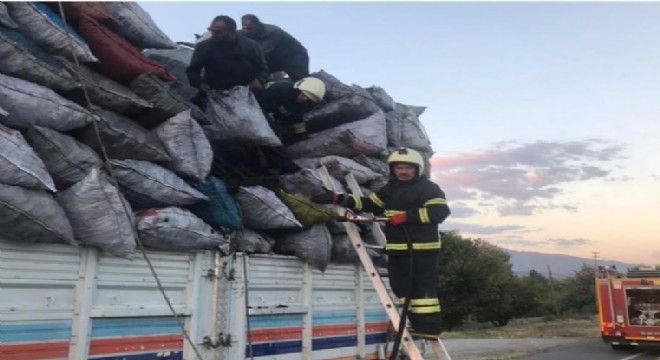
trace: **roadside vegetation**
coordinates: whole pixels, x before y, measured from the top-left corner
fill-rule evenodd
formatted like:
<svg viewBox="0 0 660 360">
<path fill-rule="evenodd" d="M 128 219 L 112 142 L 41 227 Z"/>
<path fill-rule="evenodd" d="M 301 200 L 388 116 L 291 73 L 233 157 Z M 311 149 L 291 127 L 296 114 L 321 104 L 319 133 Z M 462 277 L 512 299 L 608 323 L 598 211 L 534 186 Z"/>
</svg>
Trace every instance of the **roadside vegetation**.
<svg viewBox="0 0 660 360">
<path fill-rule="evenodd" d="M 596 316 L 591 318 L 573 319 L 559 319 L 528 323 L 526 324 L 510 324 L 506 326 L 462 331 L 457 331 L 445 332 L 442 337 L 446 339 L 464 339 L 469 338 L 478 339 L 499 338 L 503 339 L 526 338 L 559 338 L 563 337 L 576 338 L 596 338 L 600 337 L 599 326 Z"/>
<path fill-rule="evenodd" d="M 598 326 L 595 316 L 597 312 L 595 296 L 593 268 L 585 264 L 570 277 L 560 279 L 547 277 L 535 271 L 531 271 L 525 276 L 516 276 L 511 269 L 510 258 L 505 251 L 480 239 L 465 238 L 455 232 L 442 233 L 442 249 L 440 259 L 439 295 L 442 307 L 443 325 L 447 337 L 455 337 L 452 333 L 461 328 L 466 322 L 490 325 L 490 329 L 479 330 L 474 333 L 483 336 L 498 334 L 515 337 L 517 333 L 531 335 L 528 331 L 532 331 L 540 337 L 567 336 L 598 336 Z M 512 319 L 538 317 L 546 321 L 525 325 L 508 325 Z M 461 332 L 464 338 L 469 332 Z"/>
</svg>

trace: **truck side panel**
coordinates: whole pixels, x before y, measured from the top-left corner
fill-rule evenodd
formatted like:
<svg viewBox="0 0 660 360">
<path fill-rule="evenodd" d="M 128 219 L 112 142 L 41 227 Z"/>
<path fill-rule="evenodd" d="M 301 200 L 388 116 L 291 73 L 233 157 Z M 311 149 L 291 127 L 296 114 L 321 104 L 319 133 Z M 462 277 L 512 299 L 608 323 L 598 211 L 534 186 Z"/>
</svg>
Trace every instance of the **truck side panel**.
<svg viewBox="0 0 660 360">
<path fill-rule="evenodd" d="M 184 351 L 189 354 L 188 344 L 184 344 L 182 333 L 160 292 L 142 254 L 138 253 L 127 259 L 116 258 L 103 255 L 93 248 L 78 248 L 67 245 L 43 244 L 20 244 L 0 239 L 0 360 L 67 359 L 182 359 Z M 212 291 L 214 284 L 203 277 L 203 269 L 211 266 L 211 252 L 187 253 L 169 253 L 148 251 L 149 257 L 176 311 L 197 344 L 202 344 L 202 335 L 209 334 L 209 326 L 213 324 L 212 319 L 205 313 L 190 321 L 202 302 L 211 303 L 208 299 L 201 299 Z"/>
<path fill-rule="evenodd" d="M 294 257 L 253 255 L 247 258 L 249 318 L 249 331 L 246 337 L 245 281 L 243 267 L 244 256 L 238 255 L 230 266 L 236 275 L 230 283 L 232 297 L 227 305 L 217 307 L 227 312 L 228 330 L 233 341 L 217 359 L 249 359 L 251 354 L 255 359 L 287 360 L 298 359 L 353 359 L 358 355 L 370 360 L 376 358 L 378 347 L 384 344 L 388 320 L 368 279 L 357 265 L 330 264 L 324 273 L 313 269 Z"/>
</svg>

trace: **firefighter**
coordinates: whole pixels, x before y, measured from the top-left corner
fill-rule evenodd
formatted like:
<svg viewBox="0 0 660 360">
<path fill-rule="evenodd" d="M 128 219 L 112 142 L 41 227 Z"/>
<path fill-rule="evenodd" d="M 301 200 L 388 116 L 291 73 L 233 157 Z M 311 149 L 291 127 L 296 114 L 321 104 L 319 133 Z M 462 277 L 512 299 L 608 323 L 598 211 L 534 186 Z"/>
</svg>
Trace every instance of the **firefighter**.
<svg viewBox="0 0 660 360">
<path fill-rule="evenodd" d="M 270 72 L 274 73 L 282 71 L 286 72 L 291 80 L 295 82 L 309 75 L 309 57 L 306 48 L 296 39 L 278 26 L 262 23 L 257 16 L 251 14 L 247 14 L 242 17 L 242 28 L 240 33 L 258 42 L 261 46 L 265 55 Z"/>
<path fill-rule="evenodd" d="M 319 79 L 312 77 L 306 77 L 294 83 L 284 80 L 275 82 L 267 86 L 266 90 L 258 95 L 257 99 L 263 111 L 269 119 L 271 126 L 284 143 L 288 143 L 302 139 L 306 137 L 308 130 L 303 119 L 303 115 L 305 111 L 310 109 L 313 105 L 323 100 L 326 90 L 325 84 Z"/>
<path fill-rule="evenodd" d="M 237 86 L 248 86 L 255 92 L 261 90 L 268 79 L 269 73 L 263 52 L 259 44 L 244 36 L 237 34 L 237 26 L 235 21 L 230 17 L 222 15 L 214 18 L 209 28 L 211 37 L 197 44 L 193 53 L 190 64 L 185 71 L 191 86 L 199 89 L 202 95 L 210 90 L 227 90 Z M 202 78 L 202 69 L 205 73 Z"/>
<path fill-rule="evenodd" d="M 410 261 L 413 260 L 412 292 L 410 301 L 409 316 L 412 327 L 412 332 L 425 337 L 436 337 L 441 333 L 440 307 L 437 291 L 440 241 L 438 227 L 450 214 L 444 193 L 437 184 L 420 175 L 424 172 L 424 162 L 422 157 L 416 150 L 401 148 L 389 156 L 388 161 L 391 177 L 386 186 L 367 197 L 341 194 L 330 191 L 312 198 L 315 202 L 325 204 L 334 203 L 359 211 L 372 212 L 378 215 L 383 213 L 389 218 L 385 228 L 385 234 L 387 238 L 386 250 L 389 256 L 388 267 L 391 288 L 402 304 L 408 295 L 410 280 Z M 413 255 L 412 260 L 407 249 L 407 239 L 412 241 Z"/>
</svg>

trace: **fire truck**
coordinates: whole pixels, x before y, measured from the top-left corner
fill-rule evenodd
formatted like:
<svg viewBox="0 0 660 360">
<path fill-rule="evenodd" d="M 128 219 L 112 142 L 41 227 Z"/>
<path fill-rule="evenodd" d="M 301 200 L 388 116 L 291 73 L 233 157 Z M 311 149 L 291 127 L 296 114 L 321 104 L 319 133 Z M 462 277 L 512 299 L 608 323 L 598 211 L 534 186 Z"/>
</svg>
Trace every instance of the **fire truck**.
<svg viewBox="0 0 660 360">
<path fill-rule="evenodd" d="M 596 293 L 599 311 L 602 338 L 605 343 L 611 345 L 613 349 L 625 349 L 637 346 L 641 344 L 660 344 L 660 270 L 650 267 L 637 267 L 629 269 L 626 273 L 620 273 L 613 267 L 598 267 L 596 279 Z"/>
</svg>

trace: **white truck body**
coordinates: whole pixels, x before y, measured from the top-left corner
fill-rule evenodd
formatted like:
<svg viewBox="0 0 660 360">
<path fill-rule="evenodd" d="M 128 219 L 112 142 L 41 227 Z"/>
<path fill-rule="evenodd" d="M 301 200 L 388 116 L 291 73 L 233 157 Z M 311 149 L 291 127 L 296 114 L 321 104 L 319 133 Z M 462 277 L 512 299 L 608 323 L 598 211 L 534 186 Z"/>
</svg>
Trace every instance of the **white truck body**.
<svg viewBox="0 0 660 360">
<path fill-rule="evenodd" d="M 388 319 L 367 276 L 358 265 L 332 264 L 322 273 L 294 257 L 274 255 L 235 255 L 223 258 L 215 250 L 184 253 L 147 251 L 148 255 L 167 295 L 203 360 L 266 359 L 377 359 L 385 344 Z M 95 249 L 51 244 L 20 244 L 0 239 L 0 360 L 73 359 L 135 360 L 200 359 L 185 338 L 162 295 L 140 251 L 127 259 L 106 256 Z M 249 322 L 248 326 L 246 311 L 249 307 Z"/>
</svg>

